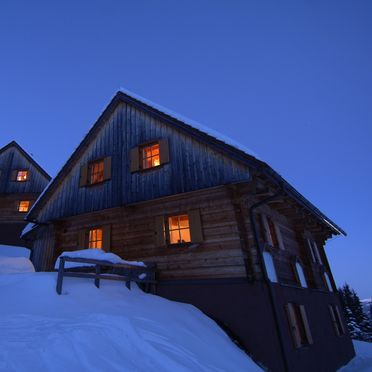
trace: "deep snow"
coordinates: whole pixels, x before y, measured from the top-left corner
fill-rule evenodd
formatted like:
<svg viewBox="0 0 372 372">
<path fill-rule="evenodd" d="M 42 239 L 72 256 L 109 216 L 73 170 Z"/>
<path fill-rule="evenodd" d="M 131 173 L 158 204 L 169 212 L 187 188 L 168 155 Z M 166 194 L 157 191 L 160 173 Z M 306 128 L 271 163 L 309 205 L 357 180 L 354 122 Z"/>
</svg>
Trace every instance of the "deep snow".
<svg viewBox="0 0 372 372">
<path fill-rule="evenodd" d="M 355 349 L 356 355 L 348 364 L 348 365 L 340 369 L 339 368 L 339 372 L 372 372 L 372 343 L 363 342 L 361 341 L 353 340 L 353 344 Z"/>
<path fill-rule="evenodd" d="M 29 258 L 30 256 L 30 250 L 24 247 L 13 246 L 5 245 L 0 245 L 0 257 L 24 257 Z"/>
<path fill-rule="evenodd" d="M 216 324 L 193 306 L 170 301 L 157 296 L 144 293 L 135 286 L 129 291 L 122 283 L 102 280 L 100 289 L 96 288 L 91 280 L 73 278 L 64 279 L 63 295 L 59 296 L 55 293 L 56 273 L 30 273 L 0 276 L 0 298 L 5 299 L 0 306 L 0 371 L 39 371 L 178 371 L 257 371 L 261 370 L 244 352 L 240 350 Z"/>
</svg>

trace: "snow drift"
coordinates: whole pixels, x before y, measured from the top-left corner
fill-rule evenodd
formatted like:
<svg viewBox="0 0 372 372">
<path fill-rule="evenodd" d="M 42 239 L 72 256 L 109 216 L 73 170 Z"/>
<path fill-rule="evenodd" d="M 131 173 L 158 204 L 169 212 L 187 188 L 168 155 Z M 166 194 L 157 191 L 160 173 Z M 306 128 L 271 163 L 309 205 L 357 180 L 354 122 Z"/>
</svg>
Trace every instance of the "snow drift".
<svg viewBox="0 0 372 372">
<path fill-rule="evenodd" d="M 193 306 L 170 301 L 157 296 L 143 293 L 134 285 L 130 292 L 122 283 L 102 280 L 100 290 L 94 286 L 93 282 L 85 279 L 65 278 L 63 295 L 59 296 L 55 293 L 56 273 L 28 273 L 30 274 L 4 275 L 0 276 L 0 297 L 6 299 L 0 308 L 0 371 L 129 371 L 259 371 L 260 369 L 244 352 L 240 350 L 216 324 Z"/>
</svg>

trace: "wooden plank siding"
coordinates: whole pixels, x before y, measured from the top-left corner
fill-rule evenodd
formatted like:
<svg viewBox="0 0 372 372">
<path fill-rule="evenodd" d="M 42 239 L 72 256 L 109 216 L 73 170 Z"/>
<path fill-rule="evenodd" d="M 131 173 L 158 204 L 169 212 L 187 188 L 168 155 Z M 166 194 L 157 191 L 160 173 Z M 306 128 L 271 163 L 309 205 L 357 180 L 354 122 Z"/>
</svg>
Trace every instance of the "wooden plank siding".
<svg viewBox="0 0 372 372">
<path fill-rule="evenodd" d="M 304 237 L 304 232 L 308 227 L 304 218 L 301 224 L 298 218 L 295 220 L 284 213 L 277 212 L 274 207 L 266 205 L 256 210 L 256 220 L 260 219 L 260 214 L 264 213 L 272 218 L 278 226 L 283 241 L 284 249 L 280 249 L 279 247 L 270 249 L 270 253 L 272 254 L 279 282 L 284 285 L 295 286 L 299 285 L 297 277 L 295 273 L 294 266 L 297 260 L 302 266 L 307 284 L 309 288 L 323 290 L 327 289 L 321 275 L 324 270 L 324 266 L 314 264 L 311 259 L 311 254 L 307 245 L 306 239 Z M 322 257 L 326 257 L 323 246 L 325 242 L 325 238 L 318 237 L 318 246 L 321 253 Z M 330 271 L 329 267 L 325 266 L 329 273 Z M 260 277 L 259 270 L 255 269 Z M 255 262 L 258 267 L 258 260 Z M 259 240 L 263 244 L 263 239 Z"/>
<path fill-rule="evenodd" d="M 56 232 L 56 247 L 54 255 L 54 259 L 63 251 L 76 250 L 78 245 L 79 231 L 82 229 L 105 224 L 111 224 L 111 251 L 128 260 L 140 260 L 157 262 L 160 273 L 160 279 L 175 279 L 237 277 L 246 277 L 245 263 L 238 232 L 238 228 L 233 207 L 227 191 L 223 186 L 205 191 L 199 191 L 149 202 L 141 203 L 134 206 L 109 209 L 60 220 L 55 224 Z M 160 215 L 175 215 L 197 209 L 199 210 L 201 219 L 204 240 L 202 243 L 183 246 L 156 246 L 155 229 L 155 218 Z"/>
<path fill-rule="evenodd" d="M 77 215 L 138 202 L 229 183 L 250 180 L 249 168 L 202 143 L 186 135 L 128 104 L 121 103 L 110 116 L 100 132 L 86 148 L 78 163 L 73 166 L 68 175 L 62 182 L 39 213 L 38 220 L 42 222 L 59 219 L 69 216 Z M 140 172 L 130 173 L 130 150 L 144 142 L 168 138 L 170 162 L 156 168 Z M 79 187 L 80 168 L 91 160 L 111 156 L 112 164 L 112 174 L 111 179 L 99 185 L 91 187 Z"/>
</svg>

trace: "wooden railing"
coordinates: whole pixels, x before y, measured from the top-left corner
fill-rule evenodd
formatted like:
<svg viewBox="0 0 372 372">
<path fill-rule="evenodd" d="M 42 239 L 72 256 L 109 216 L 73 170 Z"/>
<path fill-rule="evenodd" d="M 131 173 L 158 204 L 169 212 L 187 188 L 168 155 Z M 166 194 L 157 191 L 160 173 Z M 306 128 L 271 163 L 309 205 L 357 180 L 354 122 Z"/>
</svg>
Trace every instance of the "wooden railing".
<svg viewBox="0 0 372 372">
<path fill-rule="evenodd" d="M 100 288 L 100 279 L 120 281 L 125 282 L 127 288 L 130 290 L 131 282 L 134 282 L 145 285 L 144 291 L 154 293 L 156 293 L 156 286 L 157 282 L 156 277 L 157 272 L 155 263 L 145 263 L 145 266 L 141 266 L 126 264 L 118 264 L 107 261 L 84 258 L 76 258 L 65 256 L 60 258 L 57 281 L 56 292 L 60 295 L 62 292 L 63 277 L 76 277 L 81 278 L 94 279 L 94 283 L 97 288 Z M 73 271 L 66 271 L 65 262 L 73 262 L 77 263 L 90 264 L 95 271 L 93 272 L 75 271 L 76 270 L 83 270 L 87 268 L 86 266 L 78 268 L 74 268 Z M 102 267 L 107 268 L 103 274 L 102 272 Z"/>
</svg>

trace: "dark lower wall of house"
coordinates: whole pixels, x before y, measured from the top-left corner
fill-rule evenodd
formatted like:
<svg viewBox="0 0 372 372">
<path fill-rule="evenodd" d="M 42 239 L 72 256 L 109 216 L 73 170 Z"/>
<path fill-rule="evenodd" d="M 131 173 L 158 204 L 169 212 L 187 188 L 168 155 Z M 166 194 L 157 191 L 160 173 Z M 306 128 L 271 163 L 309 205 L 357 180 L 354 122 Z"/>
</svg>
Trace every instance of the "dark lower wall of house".
<svg viewBox="0 0 372 372">
<path fill-rule="evenodd" d="M 163 281 L 158 285 L 157 294 L 169 299 L 192 304 L 217 321 L 224 324 L 239 340 L 243 346 L 256 362 L 260 362 L 271 371 L 332 372 L 345 364 L 355 355 L 349 335 L 338 337 L 335 333 L 328 309 L 328 304 L 338 304 L 338 297 L 333 294 L 305 289 L 274 285 L 274 295 L 279 311 L 279 322 L 284 341 L 284 347 L 288 362 L 288 369 L 286 368 L 270 303 L 268 288 L 264 282 L 257 282 L 251 283 L 243 279 L 188 281 Z M 309 323 L 314 340 L 314 344 L 305 348 L 298 349 L 294 347 L 284 306 L 289 302 L 294 302 L 305 305 Z"/>
<path fill-rule="evenodd" d="M 20 223 L 0 223 L 0 245 L 12 245 L 16 246 L 29 247 L 30 245 L 20 238 L 20 235 L 27 223 L 22 222 Z"/>
</svg>

